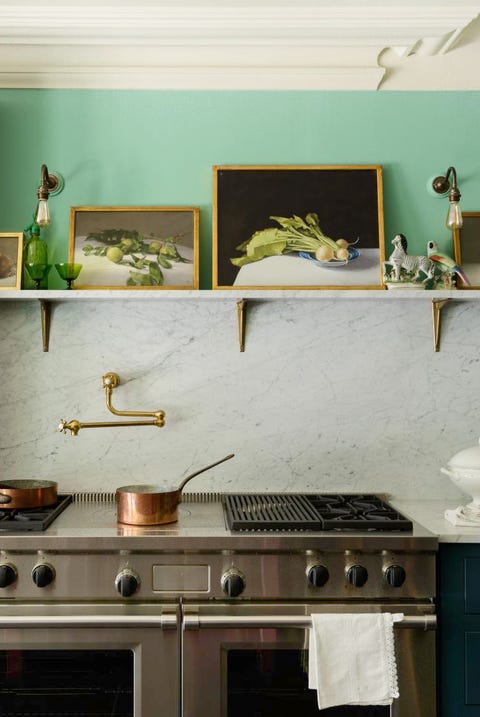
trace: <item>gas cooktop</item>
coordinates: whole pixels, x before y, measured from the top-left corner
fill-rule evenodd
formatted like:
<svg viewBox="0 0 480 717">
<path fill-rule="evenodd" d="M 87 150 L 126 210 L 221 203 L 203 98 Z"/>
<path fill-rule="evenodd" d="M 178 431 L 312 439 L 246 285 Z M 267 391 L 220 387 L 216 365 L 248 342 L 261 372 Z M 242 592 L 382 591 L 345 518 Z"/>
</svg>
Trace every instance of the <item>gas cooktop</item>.
<svg viewBox="0 0 480 717">
<path fill-rule="evenodd" d="M 307 549 L 363 551 L 369 546 L 373 550 L 428 550 L 437 548 L 439 540 L 415 520 L 411 521 L 380 497 L 368 494 L 357 495 L 249 494 L 241 496 L 223 493 L 184 493 L 178 511 L 178 522 L 149 526 L 124 525 L 117 522 L 115 492 L 79 492 L 65 497 L 70 501 L 46 529 L 33 532 L 25 515 L 0 519 L 0 549 L 19 551 L 34 546 L 35 550 L 89 551 L 108 550 L 195 550 L 202 548 L 206 550 L 300 550 Z M 276 518 L 277 524 L 270 521 L 268 529 L 246 529 L 230 528 L 226 502 L 252 501 L 255 495 L 261 495 L 264 502 L 273 503 L 276 499 L 289 506 L 290 515 L 294 515 L 292 505 L 308 506 L 307 520 L 301 514 L 297 519 L 298 530 Z M 353 515 L 342 527 L 340 518 L 345 519 L 340 512 L 331 512 L 331 508 L 339 511 L 349 504 Z M 367 511 L 363 517 L 359 509 L 363 503 L 373 504 L 372 511 Z"/>
<path fill-rule="evenodd" d="M 0 531 L 27 531 L 40 532 L 45 530 L 60 514 L 72 501 L 72 495 L 59 496 L 56 502 L 51 505 L 33 508 L 13 509 L 0 509 Z"/>
<path fill-rule="evenodd" d="M 377 496 L 370 494 L 312 494 L 227 494 L 222 499 L 229 528 L 233 531 L 402 531 L 412 531 L 413 523 L 389 504 Z"/>
</svg>

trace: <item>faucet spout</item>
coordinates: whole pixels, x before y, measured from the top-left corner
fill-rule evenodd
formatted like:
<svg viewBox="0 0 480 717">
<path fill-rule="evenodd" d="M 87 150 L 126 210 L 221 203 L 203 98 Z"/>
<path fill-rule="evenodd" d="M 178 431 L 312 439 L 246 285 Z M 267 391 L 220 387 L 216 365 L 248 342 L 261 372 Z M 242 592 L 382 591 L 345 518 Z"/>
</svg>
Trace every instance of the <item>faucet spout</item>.
<svg viewBox="0 0 480 717">
<path fill-rule="evenodd" d="M 164 414 L 152 420 L 142 421 L 125 421 L 103 422 L 81 422 L 75 419 L 68 422 L 62 419 L 59 424 L 59 431 L 66 434 L 69 429 L 72 436 L 77 436 L 80 429 L 91 428 L 98 428 L 105 427 L 110 428 L 114 427 L 137 426 L 151 425 L 159 427 L 164 427 Z M 161 414 L 164 412 L 158 412 Z"/>
<path fill-rule="evenodd" d="M 120 381 L 119 377 L 116 373 L 110 372 L 102 376 L 102 385 L 105 390 L 106 396 L 106 404 L 109 411 L 117 416 L 137 418 L 138 417 L 149 418 L 152 420 L 135 420 L 108 422 L 91 422 L 85 423 L 74 419 L 68 422 L 62 419 L 59 424 L 59 431 L 65 434 L 70 431 L 72 436 L 76 436 L 81 428 L 117 427 L 124 426 L 134 426 L 153 425 L 160 428 L 165 425 L 165 413 L 163 410 L 151 411 L 133 411 L 119 410 L 113 407 L 111 399 L 113 389 L 119 385 Z"/>
</svg>

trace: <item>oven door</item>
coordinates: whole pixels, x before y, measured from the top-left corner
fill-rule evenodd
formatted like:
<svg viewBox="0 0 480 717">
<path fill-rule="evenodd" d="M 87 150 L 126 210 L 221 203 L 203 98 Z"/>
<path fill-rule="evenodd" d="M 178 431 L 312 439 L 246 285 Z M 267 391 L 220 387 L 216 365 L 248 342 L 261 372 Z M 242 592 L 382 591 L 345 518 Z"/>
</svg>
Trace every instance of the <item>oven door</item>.
<svg viewBox="0 0 480 717">
<path fill-rule="evenodd" d="M 179 714 L 179 647 L 176 614 L 165 614 L 161 606 L 121 605 L 56 605 L 40 607 L 36 605 L 0 605 L 0 713 L 14 717 L 33 715 L 37 717 L 77 717 L 85 715 L 92 717 L 157 717 L 162 714 L 171 717 Z"/>
<path fill-rule="evenodd" d="M 184 617 L 183 717 L 292 717 L 316 717 L 320 714 L 330 717 L 410 717 L 417 715 L 435 717 L 435 634 L 433 630 L 436 620 L 434 615 L 424 615 L 422 610 L 409 606 L 327 605 L 238 605 L 190 606 Z M 391 707 L 336 707 L 320 711 L 317 705 L 316 691 L 308 689 L 308 631 L 311 612 L 371 612 L 380 610 L 405 613 L 405 619 L 395 633 L 400 696 Z M 431 606 L 423 606 L 427 612 Z"/>
</svg>

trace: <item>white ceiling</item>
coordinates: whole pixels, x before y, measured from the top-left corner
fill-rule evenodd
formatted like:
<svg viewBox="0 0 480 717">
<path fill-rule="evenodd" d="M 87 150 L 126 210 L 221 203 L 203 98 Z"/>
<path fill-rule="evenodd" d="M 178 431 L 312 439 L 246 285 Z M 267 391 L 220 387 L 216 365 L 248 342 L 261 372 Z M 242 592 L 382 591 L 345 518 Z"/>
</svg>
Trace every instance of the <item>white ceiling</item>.
<svg viewBox="0 0 480 717">
<path fill-rule="evenodd" d="M 181 4 L 147 0 L 136 6 L 129 0 L 84 0 L 81 5 L 69 0 L 16 0 L 0 0 L 0 87 L 81 87 L 222 89 L 373 89 L 392 90 L 415 89 L 480 89 L 480 0 L 447 1 L 423 0 L 378 0 L 366 4 L 353 0 L 301 0 L 297 6 L 286 0 L 182 0 Z"/>
</svg>

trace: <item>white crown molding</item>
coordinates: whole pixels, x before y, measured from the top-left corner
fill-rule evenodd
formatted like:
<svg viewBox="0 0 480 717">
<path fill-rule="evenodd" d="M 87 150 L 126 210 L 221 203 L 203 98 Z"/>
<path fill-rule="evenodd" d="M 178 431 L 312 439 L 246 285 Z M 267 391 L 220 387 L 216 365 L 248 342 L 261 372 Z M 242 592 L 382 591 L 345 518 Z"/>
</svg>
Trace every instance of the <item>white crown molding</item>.
<svg viewBox="0 0 480 717">
<path fill-rule="evenodd" d="M 478 15 L 480 5 L 426 5 L 406 6 L 402 4 L 361 7 L 357 4 L 304 5 L 278 6 L 214 6 L 212 0 L 208 5 L 148 6 L 82 6 L 65 3 L 59 6 L 9 4 L 0 7 L 0 87 L 212 89 L 377 89 L 385 71 L 378 65 L 378 57 L 385 48 L 393 48 L 401 57 L 410 54 L 432 55 L 444 53 L 452 47 L 467 24 Z"/>
</svg>

